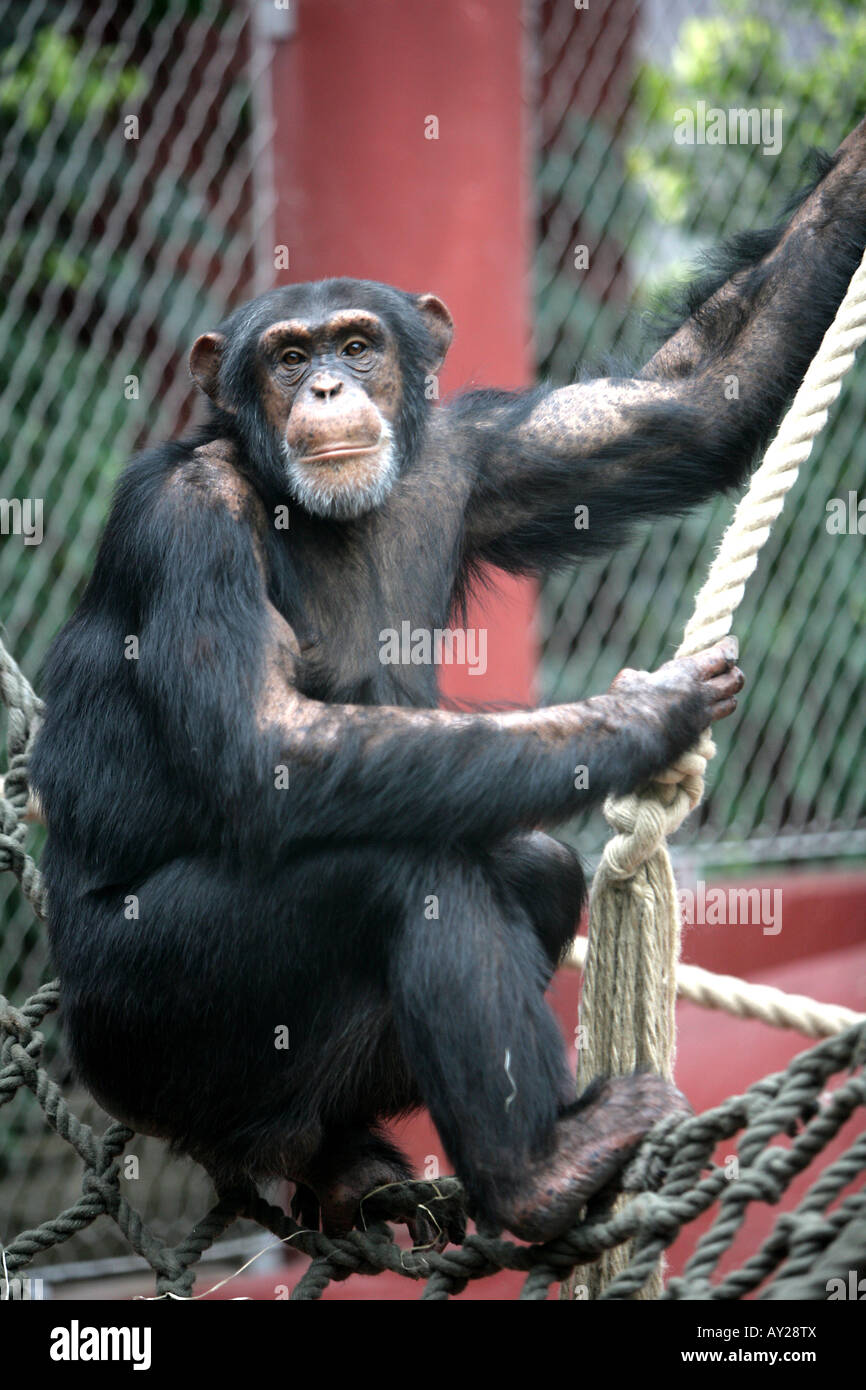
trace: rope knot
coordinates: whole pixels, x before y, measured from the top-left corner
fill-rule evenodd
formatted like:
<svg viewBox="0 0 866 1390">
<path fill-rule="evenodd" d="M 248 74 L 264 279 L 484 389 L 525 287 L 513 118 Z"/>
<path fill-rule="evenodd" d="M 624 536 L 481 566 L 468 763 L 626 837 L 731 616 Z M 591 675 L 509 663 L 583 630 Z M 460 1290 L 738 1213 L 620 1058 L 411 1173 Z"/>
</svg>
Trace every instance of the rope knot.
<svg viewBox="0 0 866 1390">
<path fill-rule="evenodd" d="M 691 799 L 684 786 L 670 787 L 670 799 L 665 805 L 652 788 L 620 798 L 608 798 L 604 807 L 604 814 L 612 828 L 617 832 L 605 847 L 602 862 L 609 876 L 619 880 L 629 879 L 663 847 L 667 837 L 677 829 L 691 809 Z"/>
<path fill-rule="evenodd" d="M 0 994 L 0 1031 L 6 1032 L 14 1036 L 21 1043 L 25 1045 L 32 1040 L 34 1031 L 30 1021 L 24 1014 Z"/>
<path fill-rule="evenodd" d="M 661 799 L 665 799 L 662 789 L 666 790 L 672 786 L 681 786 L 687 797 L 690 811 L 703 799 L 704 783 L 708 762 L 715 756 L 716 747 L 708 731 L 705 731 L 695 746 L 684 754 L 674 763 L 654 778 L 653 785 Z"/>
<path fill-rule="evenodd" d="M 86 1169 L 82 1179 L 82 1190 L 85 1195 L 99 1201 L 105 1211 L 109 1212 L 115 1208 L 119 1199 L 119 1181 L 116 1166 L 112 1164 L 103 1171 L 92 1168 Z"/>
</svg>

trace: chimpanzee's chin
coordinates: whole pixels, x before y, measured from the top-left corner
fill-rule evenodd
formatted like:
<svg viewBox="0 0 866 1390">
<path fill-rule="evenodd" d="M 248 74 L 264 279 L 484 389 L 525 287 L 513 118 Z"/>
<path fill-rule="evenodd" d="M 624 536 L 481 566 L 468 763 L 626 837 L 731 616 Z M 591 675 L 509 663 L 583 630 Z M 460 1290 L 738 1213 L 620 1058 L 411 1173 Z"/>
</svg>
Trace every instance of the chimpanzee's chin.
<svg viewBox="0 0 866 1390">
<path fill-rule="evenodd" d="M 348 521 L 356 519 L 378 508 L 383 504 L 391 489 L 390 484 L 363 489 L 352 488 L 343 490 L 335 489 L 322 490 L 313 484 L 304 483 L 300 485 L 292 479 L 292 492 L 297 502 L 312 515 L 325 519 L 339 521 Z"/>
<path fill-rule="evenodd" d="M 289 488 L 296 501 L 310 514 L 327 520 L 346 521 L 358 518 L 382 506 L 391 491 L 397 476 L 397 456 L 389 433 L 373 456 L 367 450 L 332 461 L 307 462 L 286 444 L 283 450 Z"/>
</svg>

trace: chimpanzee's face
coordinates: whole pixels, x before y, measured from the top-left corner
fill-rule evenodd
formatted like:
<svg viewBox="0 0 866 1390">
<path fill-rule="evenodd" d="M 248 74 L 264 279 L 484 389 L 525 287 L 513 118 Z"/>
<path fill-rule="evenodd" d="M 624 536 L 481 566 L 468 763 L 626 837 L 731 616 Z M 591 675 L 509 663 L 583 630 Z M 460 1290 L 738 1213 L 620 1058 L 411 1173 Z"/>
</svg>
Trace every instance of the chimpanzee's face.
<svg viewBox="0 0 866 1390">
<path fill-rule="evenodd" d="M 401 374 L 396 345 L 381 318 L 369 311 L 342 310 L 312 322 L 297 317 L 275 323 L 265 330 L 258 343 L 262 400 L 267 417 L 280 438 L 289 487 L 298 502 L 313 514 L 342 520 L 358 516 L 382 504 L 399 472 L 394 430 L 402 402 Z"/>
<path fill-rule="evenodd" d="M 338 280 L 289 287 L 255 300 L 227 321 L 222 331 L 198 338 L 190 359 L 193 376 L 220 408 L 241 417 L 254 410 L 278 452 L 269 464 L 271 478 L 277 470 L 287 491 L 312 515 L 346 521 L 381 506 L 399 475 L 423 402 L 425 374 L 437 369 L 450 341 L 452 326 L 447 308 L 433 295 L 416 296 L 370 282 Z"/>
</svg>

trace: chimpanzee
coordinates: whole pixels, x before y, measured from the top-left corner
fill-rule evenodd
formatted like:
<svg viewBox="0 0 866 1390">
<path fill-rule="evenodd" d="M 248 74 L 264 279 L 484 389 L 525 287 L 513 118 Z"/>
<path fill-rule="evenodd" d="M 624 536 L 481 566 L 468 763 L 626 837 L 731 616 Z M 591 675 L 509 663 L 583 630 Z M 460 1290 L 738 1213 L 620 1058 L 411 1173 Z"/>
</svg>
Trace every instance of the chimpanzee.
<svg viewBox="0 0 866 1390">
<path fill-rule="evenodd" d="M 461 713 L 437 709 L 435 666 L 381 661 L 383 631 L 443 629 L 485 563 L 529 574 L 621 544 L 637 520 L 679 513 L 742 481 L 819 345 L 866 243 L 866 121 L 821 168 L 787 224 L 738 239 L 692 292 L 682 323 L 635 376 L 586 380 L 563 389 L 475 390 L 428 407 L 429 383 L 449 347 L 453 323 L 441 299 L 344 277 L 277 289 L 240 308 L 192 346 L 191 373 L 209 399 L 207 422 L 193 435 L 138 455 L 121 477 L 91 579 L 78 609 L 52 646 L 43 683 L 48 707 L 31 766 L 50 832 L 45 859 L 53 955 L 61 977 L 65 1023 L 77 1072 L 111 1113 L 203 1160 L 219 1184 L 277 1175 L 298 1183 L 304 1216 L 336 1234 L 350 1229 L 365 1193 L 410 1171 L 380 1122 L 426 1103 L 478 1219 L 531 1240 L 555 1236 L 613 1176 L 657 1117 L 687 1103 L 660 1078 L 645 1074 L 600 1082 L 575 1103 L 564 1049 L 543 992 L 574 931 L 585 892 L 578 858 L 541 829 L 651 778 L 687 750 L 707 724 L 732 712 L 742 681 L 731 641 L 650 674 L 623 673 L 604 696 L 535 712 Z M 579 506 L 588 506 L 589 529 L 573 525 Z"/>
</svg>

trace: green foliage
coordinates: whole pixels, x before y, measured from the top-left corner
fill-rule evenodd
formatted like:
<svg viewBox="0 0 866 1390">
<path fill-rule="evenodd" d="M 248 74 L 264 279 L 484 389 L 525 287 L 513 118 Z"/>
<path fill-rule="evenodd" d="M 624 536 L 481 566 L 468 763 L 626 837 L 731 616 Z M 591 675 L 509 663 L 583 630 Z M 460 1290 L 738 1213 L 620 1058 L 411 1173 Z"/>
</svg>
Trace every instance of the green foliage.
<svg viewBox="0 0 866 1390">
<path fill-rule="evenodd" d="M 142 95 L 146 85 L 143 75 L 133 67 L 116 68 L 113 49 L 109 47 L 86 51 L 78 41 L 51 28 L 40 30 L 29 47 L 15 42 L 4 52 L 0 74 L 0 111 L 6 116 L 16 116 L 28 133 L 37 137 L 52 120 L 60 120 L 67 131 L 95 115 L 107 115 L 121 105 Z"/>
<path fill-rule="evenodd" d="M 697 251 L 734 232 L 770 224 L 803 180 L 803 159 L 810 146 L 833 149 L 866 112 L 866 7 L 858 0 L 763 0 L 758 14 L 751 0 L 719 0 L 710 16 L 687 18 L 672 35 L 669 53 L 638 66 L 626 112 L 572 115 L 538 170 L 538 193 L 546 228 L 537 259 L 539 341 L 545 346 L 541 369 L 560 381 L 569 379 L 576 361 L 598 363 L 607 352 L 638 351 L 641 312 L 688 272 Z M 862 597 L 862 537 L 828 537 L 824 525 L 826 499 L 866 492 L 866 361 L 849 376 L 832 417 L 763 554 L 735 622 L 750 683 L 738 714 L 734 739 L 723 738 L 710 811 L 715 833 L 735 842 L 769 829 L 862 823 L 866 810 L 862 785 L 863 732 L 856 710 L 866 650 L 866 601 Z M 547 582 L 542 595 L 547 638 L 541 685 L 546 698 L 565 701 L 605 687 L 623 662 L 651 667 L 671 655 L 731 506 L 721 502 L 681 523 L 658 523 L 628 551 Z M 780 109 L 782 144 L 774 156 L 753 143 L 679 144 L 675 137 L 679 112 L 700 110 Z M 622 253 L 627 269 L 615 292 L 603 275 L 575 271 L 570 262 L 570 239 Z M 599 832 L 593 820 L 581 844 Z M 701 836 L 694 822 L 684 834 Z"/>
<path fill-rule="evenodd" d="M 762 207 L 772 203 L 779 190 L 796 188 L 805 150 L 835 143 L 851 120 L 866 110 L 866 11 L 854 0 L 791 0 L 777 15 L 751 13 L 749 0 L 724 0 L 712 18 L 690 18 L 680 26 L 669 64 L 644 63 L 637 72 L 634 92 L 635 116 L 626 162 L 629 174 L 646 190 L 658 220 L 681 225 L 701 237 L 716 236 L 734 207 Z M 755 107 L 782 111 L 783 140 L 779 155 L 758 154 L 753 145 L 693 146 L 676 144 L 672 137 L 677 111 L 696 110 L 698 102 L 724 110 Z"/>
</svg>

